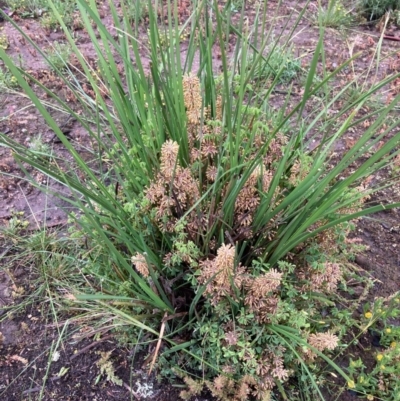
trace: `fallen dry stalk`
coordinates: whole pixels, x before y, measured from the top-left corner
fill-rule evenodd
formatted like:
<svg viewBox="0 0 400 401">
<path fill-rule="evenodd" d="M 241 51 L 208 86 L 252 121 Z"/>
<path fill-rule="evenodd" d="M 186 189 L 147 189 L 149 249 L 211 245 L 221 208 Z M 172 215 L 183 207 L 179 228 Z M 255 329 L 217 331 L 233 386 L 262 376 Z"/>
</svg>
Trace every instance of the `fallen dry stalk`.
<svg viewBox="0 0 400 401">
<path fill-rule="evenodd" d="M 165 312 L 164 317 L 163 317 L 161 326 L 158 340 L 155 351 L 154 352 L 153 358 L 151 362 L 148 374 L 150 375 L 154 366 L 159 350 L 160 349 L 163 336 L 165 329 L 165 324 L 168 319 L 167 312 Z"/>
</svg>

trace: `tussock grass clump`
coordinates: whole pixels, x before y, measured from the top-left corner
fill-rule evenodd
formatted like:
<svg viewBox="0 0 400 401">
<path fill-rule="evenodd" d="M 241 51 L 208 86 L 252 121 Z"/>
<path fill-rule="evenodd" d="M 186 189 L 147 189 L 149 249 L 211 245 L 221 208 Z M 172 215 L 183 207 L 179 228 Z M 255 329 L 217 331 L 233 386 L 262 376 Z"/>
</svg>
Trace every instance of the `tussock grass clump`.
<svg viewBox="0 0 400 401">
<path fill-rule="evenodd" d="M 389 166 L 399 152 L 395 147 L 399 140 L 398 120 L 384 126 L 388 114 L 397 106 L 399 98 L 361 118 L 357 114 L 372 95 L 397 77 L 388 77 L 354 99 L 342 102 L 342 109 L 331 118 L 326 111 L 347 93 L 351 82 L 331 98 L 323 97 L 324 107 L 304 113 L 309 102 L 346 64 L 314 84 L 316 71 L 324 52 L 322 34 L 309 67 L 301 100 L 292 102 L 290 90 L 278 109 L 271 95 L 280 83 L 294 78 L 281 79 L 287 65 L 271 66 L 271 32 L 265 33 L 267 9 L 259 9 L 252 29 L 242 23 L 232 26 L 229 1 L 222 12 L 216 3 L 196 2 L 184 29 L 190 29 L 186 53 L 182 56 L 182 33 L 176 21 L 177 4 L 167 3 L 168 23 L 161 29 L 149 3 L 149 47 L 145 54 L 151 61 L 148 72 L 140 46 L 127 17 L 121 23 L 111 3 L 111 12 L 119 34 L 117 38 L 102 25 L 94 2 L 78 1 L 81 17 L 97 51 L 98 75 L 84 59 L 59 14 L 58 18 L 94 92 L 90 98 L 73 80 L 61 76 L 79 103 L 80 113 L 42 86 L 41 88 L 84 127 L 96 147 L 97 169 L 88 165 L 42 105 L 25 78 L 27 73 L 19 70 L 1 49 L 0 56 L 73 158 L 74 165 L 66 166 L 56 159 L 50 164 L 31 157 L 32 151 L 2 135 L 1 144 L 13 149 L 16 157 L 67 186 L 74 197 L 66 198 L 78 211 L 71 215 L 70 239 L 82 247 L 75 257 L 82 262 L 82 272 L 101 285 L 74 291 L 73 299 L 89 301 L 115 315 L 116 329 L 123 339 L 139 349 L 153 344 L 149 370 L 156 368 L 163 377 L 183 377 L 189 388 L 180 395 L 185 399 L 207 387 L 221 400 L 269 400 L 276 391 L 287 397 L 294 393 L 289 381 L 323 399 L 318 383 L 324 382 L 326 364 L 349 382 L 348 374 L 333 362 L 333 353 L 346 348 L 346 336 L 358 326 L 353 313 L 359 305 L 345 295 L 351 280 L 370 285 L 352 269 L 349 259 L 358 250 L 357 240 L 347 240 L 357 218 L 398 204 L 366 206 L 367 198 L 389 182 L 369 187 L 369 176 Z M 351 149 L 334 161 L 334 147 L 347 131 L 361 126 L 360 136 Z M 214 69 L 213 52 L 217 47 L 221 55 L 221 74 Z M 228 55 L 229 32 L 235 33 L 236 48 Z M 92 25 L 93 20 L 102 42 L 101 48 Z M 169 41 L 169 47 L 161 46 L 160 37 Z M 365 119 L 370 121 L 368 129 L 362 124 Z M 200 61 L 195 68 L 195 55 Z M 262 74 L 269 67 L 272 73 Z"/>
</svg>

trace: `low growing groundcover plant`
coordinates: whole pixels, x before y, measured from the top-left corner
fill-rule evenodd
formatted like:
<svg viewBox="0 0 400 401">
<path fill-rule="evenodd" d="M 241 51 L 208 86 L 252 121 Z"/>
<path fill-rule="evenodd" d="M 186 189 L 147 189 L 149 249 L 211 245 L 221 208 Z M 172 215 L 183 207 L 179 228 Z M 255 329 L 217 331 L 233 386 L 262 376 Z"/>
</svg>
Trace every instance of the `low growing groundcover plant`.
<svg viewBox="0 0 400 401">
<path fill-rule="evenodd" d="M 121 23 L 113 4 L 109 3 L 117 35 L 107 30 L 99 17 L 94 1 L 77 1 L 82 20 L 97 53 L 97 69 L 85 61 L 59 14 L 59 21 L 91 85 L 93 96 L 82 90 L 77 80 L 70 79 L 71 70 L 60 71 L 50 58 L 49 62 L 79 103 L 79 108 L 70 105 L 15 65 L 1 48 L 0 57 L 74 159 L 72 167 L 53 154 L 36 153 L 2 135 L 0 144 L 11 148 L 18 161 L 27 163 L 66 186 L 73 196 L 61 195 L 78 210 L 70 215 L 69 239 L 80 249 L 75 256 L 82 273 L 97 283 L 90 288 L 70 286 L 71 298 L 115 314 L 116 331 L 124 343 L 150 351 L 149 370 L 156 369 L 163 378 L 182 377 L 188 386 L 180 395 L 185 400 L 207 388 L 220 400 L 293 399 L 300 390 L 313 399 L 324 399 L 321 390 L 330 369 L 337 373 L 353 388 L 354 379 L 335 362 L 335 355 L 342 353 L 363 327 L 355 313 L 361 303 L 347 296 L 349 280 L 361 282 L 368 291 L 371 282 L 353 269 L 350 260 L 361 247 L 356 239 L 348 238 L 357 217 L 400 206 L 396 204 L 369 206 L 365 202 L 378 190 L 397 181 L 370 183 L 372 175 L 389 168 L 399 153 L 398 119 L 391 117 L 400 97 L 364 116 L 359 113 L 364 104 L 398 76 L 390 76 L 344 104 L 332 118 L 327 111 L 348 92 L 351 81 L 336 94 L 326 89 L 329 82 L 346 64 L 315 82 L 320 59 L 324 57 L 323 30 L 310 64 L 300 101 L 292 102 L 290 86 L 281 106 L 276 108 L 271 96 L 281 83 L 287 64 L 271 67 L 269 60 L 277 45 L 290 47 L 290 40 L 265 29 L 267 9 L 260 8 L 252 28 L 245 23 L 243 11 L 238 27 L 231 22 L 229 1 L 221 11 L 217 3 L 194 2 L 192 15 L 183 28 L 177 24 L 177 3 L 167 3 L 168 23 L 161 28 L 149 2 L 149 73 L 142 61 L 141 48 L 127 17 Z M 98 169 L 89 166 L 65 136 L 33 90 L 33 82 L 85 128 L 96 150 Z M 352 128 L 362 133 L 351 149 L 338 157 L 334 153 L 335 144 Z M 189 29 L 188 49 L 181 60 L 181 30 Z M 215 70 L 213 53 L 217 47 L 221 55 L 222 74 Z M 237 42 L 231 57 L 226 52 L 232 34 Z M 169 40 L 169 47 L 160 46 L 161 35 Z M 305 11 L 295 19 L 292 34 Z M 270 39 L 274 33 L 276 44 L 271 46 Z M 58 11 L 49 0 L 54 16 Z"/>
</svg>

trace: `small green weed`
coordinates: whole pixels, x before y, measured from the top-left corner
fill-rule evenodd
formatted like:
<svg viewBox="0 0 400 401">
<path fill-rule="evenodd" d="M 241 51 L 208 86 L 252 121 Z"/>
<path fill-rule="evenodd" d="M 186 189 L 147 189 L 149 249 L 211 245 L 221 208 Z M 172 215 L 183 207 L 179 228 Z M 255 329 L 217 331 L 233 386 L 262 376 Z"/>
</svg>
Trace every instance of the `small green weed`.
<svg viewBox="0 0 400 401">
<path fill-rule="evenodd" d="M 233 12 L 236 12 L 241 11 L 244 6 L 245 3 L 244 0 L 232 0 L 231 3 L 231 8 Z"/>
<path fill-rule="evenodd" d="M 364 16 L 369 20 L 376 20 L 382 17 L 386 12 L 400 10 L 400 0 L 359 0 L 359 5 L 360 13 Z"/>
<path fill-rule="evenodd" d="M 98 352 L 101 357 L 95 364 L 99 367 L 100 373 L 96 380 L 96 384 L 100 379 L 102 375 L 104 375 L 106 380 L 120 386 L 122 385 L 122 381 L 116 374 L 115 368 L 111 359 L 112 350 L 108 352 Z"/>
<path fill-rule="evenodd" d="M 132 0 L 124 2 L 124 8 L 125 6 L 124 12 L 126 13 L 128 20 L 129 20 L 133 23 L 137 24 L 142 21 L 142 20 L 148 16 L 148 2 L 144 0 Z"/>
<path fill-rule="evenodd" d="M 76 2 L 73 0 L 54 0 L 53 4 L 56 10 L 56 13 L 50 6 L 47 11 L 41 19 L 41 23 L 44 28 L 51 30 L 57 30 L 60 26 L 57 14 L 59 15 L 67 27 L 76 27 L 81 24 L 79 17 L 74 15 L 76 8 Z"/>
<path fill-rule="evenodd" d="M 5 34 L 0 34 L 0 47 L 5 50 L 9 47 L 9 43 L 8 38 Z M 2 30 L 2 27 L 1 26 L 0 31 Z"/>
<path fill-rule="evenodd" d="M 0 66 L 0 87 L 8 88 L 10 89 L 14 89 L 18 87 L 19 86 L 16 77 L 11 74 L 6 68 L 1 68 Z"/>
<path fill-rule="evenodd" d="M 390 322 L 400 317 L 400 292 L 386 299 L 378 299 L 372 305 L 366 304 L 364 308 L 365 326 L 375 337 L 379 338 L 379 345 L 383 348 L 376 348 L 376 350 L 364 350 L 375 354 L 376 363 L 371 368 L 367 368 L 363 360 L 363 356 L 356 360 L 350 360 L 348 371 L 351 378 L 350 387 L 361 394 L 365 395 L 368 400 L 400 401 L 400 327 Z"/>
<path fill-rule="evenodd" d="M 11 10 L 18 13 L 21 17 L 26 18 L 34 18 L 41 17 L 48 9 L 48 2 L 45 0 L 6 0 L 6 3 Z"/>
<path fill-rule="evenodd" d="M 33 138 L 29 143 L 29 147 L 34 155 L 36 155 L 36 157 L 41 157 L 50 158 L 51 156 L 51 149 L 49 145 L 43 142 L 42 136 L 40 133 L 39 135 Z"/>
<path fill-rule="evenodd" d="M 394 177 L 395 177 L 400 175 L 400 154 L 396 156 L 396 157 L 393 161 L 392 165 L 391 166 L 391 172 Z"/>
<path fill-rule="evenodd" d="M 49 64 L 50 64 L 51 68 L 56 69 L 61 71 L 66 68 L 70 57 L 72 53 L 72 49 L 69 43 L 64 43 L 54 42 L 51 48 L 46 51 Z"/>
<path fill-rule="evenodd" d="M 24 212 L 12 212 L 12 217 L 8 221 L 7 226 L 1 227 L 0 230 L 0 238 L 4 238 L 13 239 L 14 243 L 16 238 L 19 238 L 19 234 L 29 225 L 29 222 L 23 218 L 24 216 Z"/>
<path fill-rule="evenodd" d="M 393 12 L 393 16 L 394 22 L 397 26 L 398 28 L 400 25 L 400 10 L 398 9 L 394 11 Z"/>
<path fill-rule="evenodd" d="M 337 28 L 344 27 L 349 25 L 353 22 L 352 11 L 346 9 L 346 8 L 341 0 L 329 0 L 327 7 L 319 7 L 318 15 L 314 19 L 315 23 L 321 24 L 321 25 L 326 27 Z"/>
<path fill-rule="evenodd" d="M 254 79 L 265 79 L 273 80 L 277 79 L 277 83 L 288 83 L 298 76 L 301 70 L 301 61 L 294 57 L 293 47 L 284 47 L 279 44 L 266 50 L 266 55 L 265 59 L 261 59 L 256 65 L 254 71 Z M 249 56 L 249 62 L 255 55 L 254 54 Z"/>
<path fill-rule="evenodd" d="M 41 22 L 44 27 L 53 30 L 59 28 L 59 22 L 56 15 L 50 6 L 48 0 L 6 0 L 7 5 L 15 12 L 23 18 L 41 18 Z M 73 0 L 54 0 L 53 4 L 67 26 L 71 27 L 76 22 L 73 15 L 76 9 L 76 2 Z"/>
<path fill-rule="evenodd" d="M 235 13 L 243 11 L 243 10 L 246 5 L 250 5 L 250 3 L 253 7 L 256 3 L 257 5 L 257 0 L 232 0 L 230 3 L 230 7 L 232 12 Z"/>
</svg>

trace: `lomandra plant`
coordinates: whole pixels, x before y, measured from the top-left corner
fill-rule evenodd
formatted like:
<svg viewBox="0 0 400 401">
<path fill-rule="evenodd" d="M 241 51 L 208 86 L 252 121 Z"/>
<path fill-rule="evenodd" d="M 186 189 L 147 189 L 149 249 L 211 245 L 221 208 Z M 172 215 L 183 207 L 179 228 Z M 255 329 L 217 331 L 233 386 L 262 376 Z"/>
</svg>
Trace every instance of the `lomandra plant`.
<svg viewBox="0 0 400 401">
<path fill-rule="evenodd" d="M 358 278 L 349 267 L 348 258 L 358 242 L 347 237 L 358 217 L 398 206 L 398 204 L 367 206 L 364 201 L 388 182 L 369 187 L 370 176 L 387 167 L 399 152 L 395 147 L 400 138 L 397 119 L 389 126 L 387 117 L 398 104 L 398 97 L 378 111 L 359 117 L 363 104 L 397 76 L 387 78 L 344 106 L 333 118 L 327 112 L 346 92 L 352 82 L 314 107 L 315 96 L 346 64 L 314 84 L 318 63 L 323 54 L 323 31 L 316 47 L 300 101 L 294 102 L 289 88 L 280 108 L 274 106 L 273 96 L 285 67 L 271 69 L 269 58 L 276 46 L 290 46 L 290 39 L 267 29 L 266 9 L 259 9 L 251 29 L 242 15 L 237 24 L 232 24 L 229 1 L 222 11 L 216 3 L 194 2 L 193 12 L 182 28 L 178 23 L 178 5 L 168 2 L 162 12 L 149 6 L 148 48 L 144 57 L 141 38 L 136 37 L 126 17 L 121 24 L 113 3 L 109 4 L 116 32 L 109 32 L 100 19 L 94 2 L 78 1 L 81 18 L 97 52 L 97 69 L 87 63 L 59 15 L 59 20 L 92 90 L 80 86 L 79 80 L 59 75 L 80 106 L 71 106 L 15 65 L 3 50 L 0 56 L 72 157 L 72 168 L 55 156 L 51 163 L 31 156 L 31 150 L 2 135 L 1 144 L 11 148 L 19 161 L 29 164 L 67 187 L 70 195 L 59 194 L 77 209 L 71 216 L 71 238 L 82 242 L 82 252 L 75 257 L 84 261 L 83 273 L 99 281 L 91 288 L 70 291 L 77 300 L 91 300 L 115 314 L 116 320 L 125 322 L 126 342 L 142 346 L 141 333 L 153 345 L 149 349 L 149 370 L 157 369 L 164 377 L 181 376 L 188 386 L 180 395 L 184 400 L 208 387 L 220 400 L 269 400 L 275 391 L 287 398 L 293 383 L 306 382 L 315 399 L 323 397 L 319 387 L 323 384 L 322 367 L 330 366 L 346 380 L 352 381 L 330 356 L 345 347 L 344 336 L 353 329 L 350 305 L 345 296 L 348 280 Z M 78 121 L 91 139 L 98 167 L 90 167 L 63 133 L 35 93 L 32 83 L 51 96 L 55 103 Z M 348 130 L 362 127 L 361 135 L 351 149 L 338 157 L 332 151 Z M 191 31 L 182 61 L 181 41 L 183 29 Z M 216 71 L 213 54 L 219 51 L 222 74 Z M 304 12 L 290 22 L 292 35 Z M 169 18 L 165 26 L 158 26 L 158 13 Z M 236 44 L 231 54 L 226 53 L 233 35 Z M 161 46 L 160 37 L 169 39 L 169 47 Z M 277 41 L 271 48 L 272 34 Z"/>
</svg>

